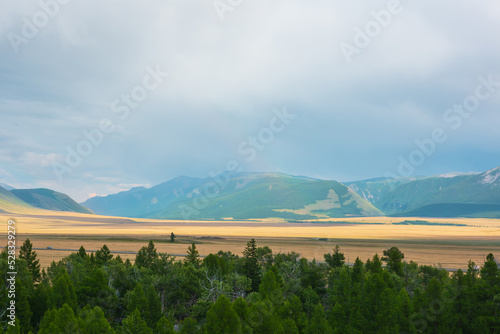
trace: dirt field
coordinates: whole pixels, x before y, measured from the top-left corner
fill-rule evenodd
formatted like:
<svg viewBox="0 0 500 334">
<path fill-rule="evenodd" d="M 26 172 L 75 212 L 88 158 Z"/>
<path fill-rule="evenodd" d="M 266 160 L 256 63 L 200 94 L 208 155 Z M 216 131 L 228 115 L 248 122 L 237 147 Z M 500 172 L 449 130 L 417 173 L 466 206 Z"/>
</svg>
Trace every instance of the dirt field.
<svg viewBox="0 0 500 334">
<path fill-rule="evenodd" d="M 390 218 L 384 217 L 335 219 L 303 223 L 287 223 L 282 220 L 276 219 L 253 221 L 169 221 L 108 217 L 69 213 L 39 212 L 35 214 L 0 214 L 0 226 L 4 225 L 7 231 L 7 220 L 15 219 L 18 247 L 28 236 L 36 248 L 48 248 L 78 249 L 82 245 L 88 250 L 97 250 L 105 243 L 113 251 L 137 251 L 151 239 L 155 240 L 158 251 L 174 254 L 184 254 L 191 241 L 197 243 L 200 254 L 204 255 L 222 250 L 240 254 L 249 238 L 255 238 L 260 246 L 268 245 L 275 252 L 284 252 L 295 251 L 310 259 L 323 260 L 323 254 L 330 252 L 335 245 L 339 244 L 348 261 L 353 262 L 358 255 L 363 261 L 377 253 L 381 255 L 384 249 L 394 246 L 399 247 L 405 255 L 405 259 L 424 264 L 441 265 L 446 268 L 465 268 L 469 259 L 481 265 L 487 253 L 491 252 L 500 257 L 500 220 L 488 219 L 452 219 Z M 37 250 L 42 266 L 46 266 L 53 260 L 58 260 L 72 251 L 44 250 Z M 439 225 L 398 225 L 404 221 L 426 221 L 426 223 Z M 175 243 L 169 243 L 169 236 L 173 231 L 178 237 Z M 0 238 L 0 246 L 6 246 L 5 231 Z M 123 258 L 135 259 L 134 254 L 119 254 Z M 441 224 L 456 224 L 448 226 Z"/>
</svg>

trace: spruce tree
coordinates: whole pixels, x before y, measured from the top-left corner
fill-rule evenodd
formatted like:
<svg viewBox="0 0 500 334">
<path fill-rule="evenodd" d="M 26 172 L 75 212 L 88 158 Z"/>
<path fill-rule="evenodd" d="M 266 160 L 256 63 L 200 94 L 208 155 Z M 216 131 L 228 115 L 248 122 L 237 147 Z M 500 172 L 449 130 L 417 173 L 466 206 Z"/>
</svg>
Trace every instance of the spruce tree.
<svg viewBox="0 0 500 334">
<path fill-rule="evenodd" d="M 144 319 L 147 323 L 150 328 L 155 328 L 157 321 L 162 317 L 161 302 L 156 290 L 152 284 L 147 286 L 145 293 L 148 304 L 148 308 L 144 311 L 143 316 Z"/>
<path fill-rule="evenodd" d="M 324 254 L 324 258 L 327 263 L 331 268 L 335 268 L 343 266 L 345 262 L 345 258 L 344 253 L 340 252 L 340 248 L 338 244 L 337 244 L 334 249 L 334 250 L 333 254 Z"/>
<path fill-rule="evenodd" d="M 19 254 L 19 258 L 24 259 L 27 264 L 27 268 L 30 272 L 34 283 L 38 282 L 41 278 L 40 267 L 39 261 L 37 258 L 37 253 L 32 250 L 33 246 L 29 239 L 26 239 L 22 246 L 20 247 Z"/>
<path fill-rule="evenodd" d="M 244 273 L 251 281 L 251 285 L 252 291 L 258 291 L 261 279 L 260 268 L 257 257 L 257 251 L 256 253 L 257 248 L 255 239 L 251 239 L 247 244 L 246 248 L 243 252 L 244 256 Z"/>
<path fill-rule="evenodd" d="M 141 284 L 137 284 L 134 289 L 134 290 L 130 292 L 129 298 L 127 306 L 127 310 L 131 313 L 136 309 L 140 312 L 142 317 L 148 310 L 149 306 L 147 298 L 143 288 Z"/>
<path fill-rule="evenodd" d="M 153 334 L 153 332 L 148 326 L 146 322 L 142 317 L 140 311 L 136 309 L 128 315 L 126 319 L 123 320 L 122 325 L 120 329 L 120 333 L 127 334 Z"/>
<path fill-rule="evenodd" d="M 19 323 L 23 333 L 27 333 L 31 327 L 31 322 L 32 312 L 28 301 L 28 297 L 26 289 L 24 285 L 20 279 L 16 279 L 16 316 L 19 320 Z"/>
<path fill-rule="evenodd" d="M 204 327 L 206 334 L 236 334 L 241 333 L 241 322 L 239 317 L 234 310 L 230 301 L 222 294 L 213 305 L 207 313 L 205 326 Z"/>
<path fill-rule="evenodd" d="M 77 310 L 77 298 L 75 290 L 72 282 L 65 268 L 61 268 L 58 274 L 54 279 L 52 288 L 50 292 L 49 302 L 50 308 L 59 308 L 66 304 L 73 310 Z"/>
<path fill-rule="evenodd" d="M 87 258 L 88 256 L 84 247 L 83 248 L 83 244 L 79 249 L 78 254 L 81 258 Z"/>
<path fill-rule="evenodd" d="M 404 276 L 403 269 L 403 265 L 402 261 L 404 258 L 404 254 L 396 247 L 391 247 L 391 248 L 383 251 L 384 256 L 381 260 L 387 263 L 387 267 L 392 271 L 396 273 L 400 277 Z"/>
<path fill-rule="evenodd" d="M 68 304 L 64 304 L 61 308 L 57 309 L 53 309 L 46 312 L 40 324 L 40 328 L 38 334 L 47 334 L 62 333 L 67 334 L 80 332 L 78 320 L 75 315 L 72 309 Z"/>
<path fill-rule="evenodd" d="M 104 314 L 103 310 L 97 306 L 92 309 L 88 304 L 85 308 L 80 311 L 79 316 L 79 326 L 81 333 L 90 334 L 113 334 L 114 332 Z"/>
<path fill-rule="evenodd" d="M 188 317 L 182 321 L 180 329 L 179 334 L 196 334 L 201 333 L 200 329 L 198 327 L 197 321 L 191 317 Z"/>
<path fill-rule="evenodd" d="M 113 256 L 110 251 L 108 247 L 104 244 L 101 249 L 96 252 L 96 257 L 95 257 L 97 264 L 102 265 L 107 263 L 107 262 L 113 258 Z"/>
<path fill-rule="evenodd" d="M 194 265 L 197 268 L 199 268 L 201 261 L 199 258 L 199 253 L 197 249 L 196 248 L 196 244 L 194 243 L 192 243 L 192 245 L 188 247 L 187 255 L 186 256 L 184 260 L 185 263 L 188 264 Z"/>
<path fill-rule="evenodd" d="M 326 319 L 324 309 L 320 302 L 315 307 L 310 322 L 309 320 L 309 325 L 307 329 L 307 334 L 332 334 L 333 332 L 327 320 Z"/>
<path fill-rule="evenodd" d="M 148 245 L 147 247 L 143 247 L 141 248 L 136 256 L 135 263 L 139 269 L 140 268 L 143 267 L 151 269 L 154 263 L 159 257 L 159 255 L 156 249 L 153 241 L 149 241 Z"/>
<path fill-rule="evenodd" d="M 164 316 L 157 322 L 155 329 L 155 334 L 174 334 L 177 332 L 175 332 L 173 324 Z"/>
<path fill-rule="evenodd" d="M 273 271 L 269 270 L 263 277 L 261 283 L 259 287 L 259 292 L 263 299 L 268 299 L 275 305 L 279 305 L 282 303 L 283 297 L 282 289 L 278 283 L 275 275 Z"/>
</svg>

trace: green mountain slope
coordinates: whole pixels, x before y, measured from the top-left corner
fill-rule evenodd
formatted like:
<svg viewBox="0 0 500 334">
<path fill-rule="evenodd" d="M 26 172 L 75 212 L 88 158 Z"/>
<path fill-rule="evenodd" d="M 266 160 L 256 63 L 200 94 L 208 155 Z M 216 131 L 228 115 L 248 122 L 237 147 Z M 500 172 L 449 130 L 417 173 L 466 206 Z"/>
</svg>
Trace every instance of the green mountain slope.
<svg viewBox="0 0 500 334">
<path fill-rule="evenodd" d="M 483 173 L 456 173 L 427 177 L 405 178 L 379 178 L 343 184 L 335 181 L 320 180 L 277 173 L 235 173 L 218 175 L 217 180 L 185 177 L 177 178 L 148 189 L 141 187 L 109 196 L 91 198 L 82 204 L 99 214 L 142 218 L 189 219 L 219 219 L 231 217 L 235 219 L 267 218 L 274 217 L 300 220 L 317 218 L 384 215 L 443 217 L 477 217 L 500 218 L 500 168 L 495 168 Z"/>
<path fill-rule="evenodd" d="M 495 206 L 500 204 L 500 168 L 495 168 L 480 174 L 461 174 L 429 177 L 420 179 L 401 185 L 378 200 L 375 205 L 385 213 L 390 215 L 444 217 L 500 217 L 496 212 Z"/>
<path fill-rule="evenodd" d="M 276 173 L 235 173 L 220 176 L 216 182 L 211 179 L 178 178 L 149 189 L 137 189 L 110 196 L 90 199 L 83 204 L 100 214 L 111 214 L 136 217 L 179 219 L 218 219 L 230 217 L 237 219 L 262 218 L 276 217 L 298 219 L 357 216 L 375 216 L 383 214 L 370 203 L 341 183 L 334 181 L 319 180 Z"/>
<path fill-rule="evenodd" d="M 32 209 L 34 208 L 29 205 L 6 189 L 0 186 L 0 212 L 17 213 Z"/>
<path fill-rule="evenodd" d="M 382 199 L 402 184 L 406 184 L 419 179 L 415 177 L 409 178 L 404 178 L 402 177 L 398 178 L 380 177 L 382 178 L 377 178 L 359 181 L 349 182 L 344 182 L 344 184 L 368 201 L 376 206 L 380 203 L 381 199 Z"/>
<path fill-rule="evenodd" d="M 38 189 L 14 189 L 9 191 L 14 195 L 33 207 L 43 209 L 55 211 L 65 211 L 91 214 L 93 212 L 85 207 L 77 203 L 67 195 L 49 189 L 42 188 Z"/>
<path fill-rule="evenodd" d="M 207 179 L 200 179 L 181 176 L 148 189 L 143 187 L 137 187 L 130 190 L 107 196 L 97 196 L 89 199 L 81 204 L 90 209 L 97 214 L 114 216 L 135 217 L 146 217 L 151 215 L 168 207 L 181 199 L 188 193 L 207 182 Z"/>
</svg>

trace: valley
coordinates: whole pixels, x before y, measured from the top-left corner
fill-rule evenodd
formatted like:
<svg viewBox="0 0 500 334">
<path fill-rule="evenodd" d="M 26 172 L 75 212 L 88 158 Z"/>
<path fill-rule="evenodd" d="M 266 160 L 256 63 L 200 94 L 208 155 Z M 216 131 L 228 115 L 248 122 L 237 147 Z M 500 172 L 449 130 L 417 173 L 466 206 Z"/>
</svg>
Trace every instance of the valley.
<svg viewBox="0 0 500 334">
<path fill-rule="evenodd" d="M 310 260 L 323 261 L 323 254 L 330 252 L 338 243 L 350 263 L 358 256 L 364 261 L 376 253 L 381 254 L 383 250 L 393 246 L 399 247 L 403 252 L 407 261 L 412 260 L 420 264 L 439 265 L 449 269 L 466 268 L 468 259 L 480 264 L 489 252 L 500 253 L 500 220 L 496 219 L 439 218 L 375 217 L 323 219 L 300 222 L 288 222 L 282 219 L 195 221 L 143 219 L 124 218 L 73 213 L 52 213 L 40 211 L 35 214 L 0 214 L 0 220 L 16 219 L 19 245 L 28 237 L 36 248 L 77 249 L 82 245 L 88 250 L 97 250 L 105 243 L 113 251 L 136 252 L 150 240 L 154 240 L 159 251 L 171 254 L 184 254 L 191 242 L 195 242 L 202 256 L 224 250 L 240 255 L 248 239 L 255 238 L 259 244 L 268 246 L 275 252 L 297 252 Z M 42 249 L 37 251 L 43 267 L 47 266 L 54 260 L 58 260 L 73 252 Z M 168 242 L 171 231 L 178 237 L 174 243 Z M 135 259 L 135 254 L 119 254 L 123 258 Z"/>
</svg>

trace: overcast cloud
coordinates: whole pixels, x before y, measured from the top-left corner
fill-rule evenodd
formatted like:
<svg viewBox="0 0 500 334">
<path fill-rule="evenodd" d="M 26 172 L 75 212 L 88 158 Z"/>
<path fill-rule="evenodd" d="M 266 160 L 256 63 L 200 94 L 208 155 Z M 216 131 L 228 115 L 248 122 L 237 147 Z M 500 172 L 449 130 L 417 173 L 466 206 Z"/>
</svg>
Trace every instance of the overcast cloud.
<svg viewBox="0 0 500 334">
<path fill-rule="evenodd" d="M 481 77 L 500 81 L 500 44 L 497 36 L 500 29 L 500 3 L 493 1 L 400 1 L 399 10 L 371 41 L 348 61 L 341 49 L 342 42 L 354 45 L 355 28 L 365 29 L 367 23 L 374 20 L 371 12 L 387 9 L 390 1 L 370 1 L 364 4 L 341 1 L 281 1 L 247 0 L 222 14 L 217 12 L 212 1 L 64 1 L 53 14 L 30 38 L 23 37 L 23 26 L 35 19 L 44 20 L 41 3 L 53 4 L 55 0 L 36 1 L 1 1 L 0 11 L 0 182 L 17 187 L 46 187 L 66 193 L 80 202 L 95 194 L 104 195 L 140 185 L 154 185 L 180 175 L 204 177 L 223 170 L 229 160 L 239 161 L 245 171 L 272 171 L 346 181 L 382 176 L 389 171 L 397 174 L 401 156 L 407 158 L 416 148 L 415 140 L 430 138 L 434 129 L 442 128 L 448 138 L 414 170 L 414 175 L 429 175 L 454 171 L 483 171 L 500 165 L 500 88 L 494 92 L 455 130 L 442 118 L 447 109 L 473 95 Z M 115 125 L 81 162 L 58 177 L 53 166 L 66 166 L 67 146 L 74 149 L 86 138 L 83 132 L 98 129 L 105 118 Z M 243 143 L 269 125 L 275 113 L 284 108 L 294 116 L 253 158 L 240 152 L 250 146 Z M 167 73 L 135 108 L 128 107 L 130 113 L 113 112 L 113 101 L 123 108 L 122 94 L 129 94 L 149 76 L 148 84 L 156 83 L 150 73 L 158 69 Z"/>
</svg>

